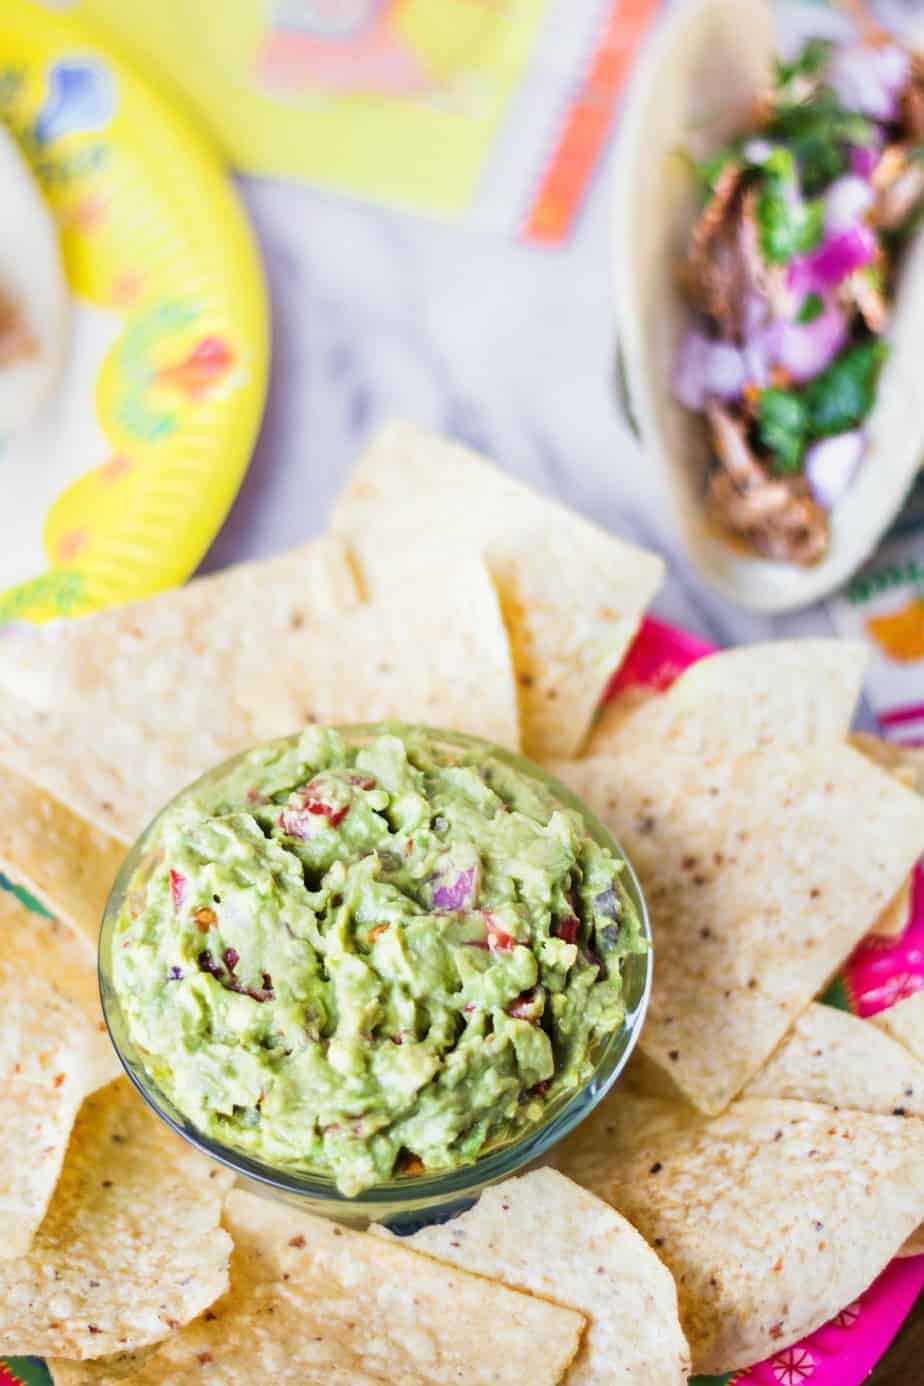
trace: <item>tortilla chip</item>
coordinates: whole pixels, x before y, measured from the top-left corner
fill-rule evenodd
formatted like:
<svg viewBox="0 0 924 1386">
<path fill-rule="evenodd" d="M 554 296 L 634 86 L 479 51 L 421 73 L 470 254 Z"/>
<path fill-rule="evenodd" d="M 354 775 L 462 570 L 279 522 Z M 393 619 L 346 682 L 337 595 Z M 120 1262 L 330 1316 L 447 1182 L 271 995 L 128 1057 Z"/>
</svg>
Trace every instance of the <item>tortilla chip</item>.
<svg viewBox="0 0 924 1386">
<path fill-rule="evenodd" d="M 121 1073 L 121 1066 L 109 1039 L 100 1004 L 95 951 L 84 938 L 56 920 L 27 910 L 12 894 L 0 890 L 0 956 L 15 975 L 21 978 L 37 977 L 50 985 L 59 1001 L 73 1004 L 90 1024 L 94 1038 L 87 1055 L 89 1067 L 89 1090 L 103 1086 Z"/>
<path fill-rule="evenodd" d="M 924 1064 L 924 991 L 918 991 L 871 1017 L 870 1022 L 902 1046 L 921 1063 Z"/>
<path fill-rule="evenodd" d="M 28 780 L 8 768 L 0 770 L 0 867 L 8 877 L 22 884 L 55 915 L 86 935 L 95 948 L 107 896 L 125 854 L 123 845 L 77 816 Z"/>
<path fill-rule="evenodd" d="M 847 746 L 766 749 L 745 755 L 703 758 L 661 754 L 649 743 L 623 755 L 561 764 L 552 767 L 607 824 L 637 869 L 651 915 L 655 947 L 654 991 L 640 1046 L 663 1067 L 695 1105 L 708 1113 L 720 1112 L 765 1063 L 790 1026 L 835 973 L 901 884 L 924 847 L 924 803 Z"/>
<path fill-rule="evenodd" d="M 908 1258 L 921 1255 L 924 1255 L 924 1223 L 907 1240 L 897 1254 L 901 1258 Z"/>
<path fill-rule="evenodd" d="M 211 579 L 134 607 L 105 612 L 45 629 L 26 640 L 14 641 L 15 667 L 0 657 L 0 682 L 10 687 L 10 697 L 0 701 L 0 756 L 76 811 L 122 841 L 131 841 L 166 801 L 206 769 L 254 743 L 299 730 L 308 721 L 350 722 L 392 717 L 451 726 L 517 746 L 516 698 L 507 640 L 493 587 L 483 565 L 475 561 L 435 573 L 423 572 L 377 603 L 329 615 L 331 579 L 312 585 L 314 569 L 346 564 L 335 540 L 292 558 L 303 600 L 298 611 L 267 592 L 267 613 L 246 585 L 240 618 L 228 607 L 241 585 L 232 575 L 224 586 Z M 265 566 L 291 585 L 282 560 Z M 314 593 L 329 593 L 319 606 Z"/>
<path fill-rule="evenodd" d="M 56 1184 L 80 1100 L 74 1086 L 61 1090 L 6 1078 L 0 1078 L 0 1238 L 0 1258 L 17 1258 L 27 1254 L 44 1216 Z"/>
<path fill-rule="evenodd" d="M 743 1094 L 748 1097 L 796 1099 L 887 1115 L 924 1117 L 924 1065 L 881 1029 L 849 1013 L 817 1003 L 809 1007 L 765 1067 L 750 1081 Z"/>
<path fill-rule="evenodd" d="M 18 964 L 0 960 L 0 1236 L 0 1258 L 25 1255 L 42 1220 L 57 1181 L 75 1117 L 85 1095 L 99 1085 L 100 1076 L 117 1065 L 111 1044 L 79 1006 L 54 989 L 53 979 L 21 970 Z"/>
<path fill-rule="evenodd" d="M 617 745 L 620 728 L 625 721 L 642 706 L 661 696 L 656 689 L 643 684 L 632 684 L 620 690 L 606 701 L 598 710 L 581 753 L 585 757 L 610 754 L 611 747 Z"/>
<path fill-rule="evenodd" d="M 907 783 L 919 794 L 924 795 L 924 747 L 917 747 L 901 745 L 887 741 L 880 737 L 869 733 L 857 732 L 850 737 L 853 745 L 865 755 L 885 769 L 898 772 L 907 777 Z"/>
<path fill-rule="evenodd" d="M 901 885 L 893 898 L 880 914 L 869 931 L 870 935 L 886 939 L 896 939 L 902 935 L 909 924 L 912 905 L 914 876 L 913 871 Z"/>
<path fill-rule="evenodd" d="M 916 1228 L 924 1215 L 924 1122 L 858 1112 L 832 1112 L 830 1107 L 806 1102 L 742 1099 L 721 1117 L 708 1119 L 686 1108 L 617 1090 L 568 1140 L 555 1159 L 559 1167 L 628 1217 L 668 1265 L 677 1280 L 682 1324 L 692 1347 L 694 1371 L 709 1374 L 738 1370 L 785 1348 L 813 1331 L 865 1291 Z"/>
<path fill-rule="evenodd" d="M 208 1307 L 226 1289 L 230 1239 L 219 1227 L 222 1195 L 231 1177 L 191 1149 L 145 1106 L 126 1078 L 86 1099 L 78 1115 L 60 1177 L 45 1218 L 27 1255 L 15 1261 L 0 1261 L 0 1353 L 15 1355 L 63 1355 L 80 1359 L 96 1357 L 158 1341 Z"/>
<path fill-rule="evenodd" d="M 855 709 L 869 655 L 865 644 L 832 639 L 805 639 L 752 645 L 721 652 L 699 660 L 684 671 L 665 693 L 647 700 L 630 713 L 617 712 L 601 719 L 586 748 L 587 755 L 617 755 L 645 741 L 679 753 L 699 756 L 750 752 L 766 745 L 792 746 L 845 740 Z"/>
<path fill-rule="evenodd" d="M 225 1220 L 234 1240 L 230 1292 L 203 1318 L 151 1352 L 76 1371 L 71 1364 L 53 1363 L 56 1386 L 102 1386 L 125 1380 L 136 1386 L 194 1386 L 211 1377 L 226 1386 L 251 1386 L 258 1381 L 280 1386 L 354 1386 L 358 1383 L 391 1382 L 411 1386 L 522 1386 L 524 1363 L 529 1363 L 530 1383 L 546 1386 L 559 1382 L 576 1351 L 585 1320 L 577 1313 L 437 1263 L 398 1244 L 353 1231 L 238 1190 L 229 1196 Z"/>
<path fill-rule="evenodd" d="M 520 690 L 524 748 L 532 757 L 575 755 L 610 676 L 623 658 L 664 570 L 660 559 L 609 536 L 570 511 L 519 484 L 469 450 L 398 421 L 384 429 L 362 457 L 334 512 L 333 527 L 347 538 L 360 559 L 365 580 L 373 595 L 391 581 L 399 556 L 428 550 L 435 565 L 453 562 L 462 554 L 483 555 L 496 584 L 510 635 Z"/>
<path fill-rule="evenodd" d="M 691 1356 L 678 1319 L 676 1286 L 670 1273 L 634 1228 L 599 1199 L 548 1167 L 484 1190 L 475 1208 L 448 1222 L 423 1228 L 404 1242 L 414 1249 L 519 1290 L 569 1306 L 585 1315 L 589 1323 L 580 1352 L 568 1372 L 567 1386 L 595 1386 L 603 1381 L 628 1386 L 687 1386 Z"/>
</svg>

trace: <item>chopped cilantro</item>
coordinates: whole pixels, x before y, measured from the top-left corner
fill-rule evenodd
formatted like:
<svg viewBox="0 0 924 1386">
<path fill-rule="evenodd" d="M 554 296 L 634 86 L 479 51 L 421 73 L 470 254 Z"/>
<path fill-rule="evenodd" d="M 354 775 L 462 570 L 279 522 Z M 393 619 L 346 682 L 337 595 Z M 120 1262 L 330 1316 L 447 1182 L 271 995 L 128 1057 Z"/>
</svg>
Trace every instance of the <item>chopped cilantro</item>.
<svg viewBox="0 0 924 1386">
<path fill-rule="evenodd" d="M 808 411 L 803 397 L 795 391 L 776 389 L 764 389 L 758 395 L 756 427 L 758 436 L 764 450 L 770 455 L 774 471 L 786 475 L 798 473 L 801 468 L 808 432 Z"/>
<path fill-rule="evenodd" d="M 795 178 L 788 172 L 776 172 L 781 163 L 777 156 L 787 151 L 776 151 L 764 167 L 764 175 L 757 198 L 756 213 L 761 252 L 767 264 L 786 264 L 796 255 L 805 253 L 815 247 L 821 239 L 823 231 L 823 206 L 819 203 L 802 201 Z"/>
<path fill-rule="evenodd" d="M 783 141 L 794 155 L 800 171 L 802 185 L 807 195 L 816 196 L 848 169 L 850 145 L 870 146 L 875 142 L 876 132 L 874 125 L 858 113 L 843 110 L 831 88 L 823 86 L 806 101 L 791 101 L 784 94 L 777 103 L 763 132 L 767 138 Z"/>
<path fill-rule="evenodd" d="M 888 352 L 888 345 L 879 338 L 873 338 L 844 352 L 805 389 L 804 400 L 808 413 L 810 433 L 818 437 L 835 435 L 856 428 L 872 409 L 879 372 Z"/>
<path fill-rule="evenodd" d="M 810 292 L 803 301 L 796 320 L 799 325 L 806 325 L 812 323 L 825 313 L 825 304 L 820 295 L 814 292 Z"/>
<path fill-rule="evenodd" d="M 786 63 L 780 60 L 776 65 L 776 85 L 779 92 L 788 91 L 799 78 L 809 78 L 817 76 L 827 64 L 833 47 L 832 42 L 819 38 L 813 38 L 806 43 L 799 54 L 792 62 Z"/>
</svg>

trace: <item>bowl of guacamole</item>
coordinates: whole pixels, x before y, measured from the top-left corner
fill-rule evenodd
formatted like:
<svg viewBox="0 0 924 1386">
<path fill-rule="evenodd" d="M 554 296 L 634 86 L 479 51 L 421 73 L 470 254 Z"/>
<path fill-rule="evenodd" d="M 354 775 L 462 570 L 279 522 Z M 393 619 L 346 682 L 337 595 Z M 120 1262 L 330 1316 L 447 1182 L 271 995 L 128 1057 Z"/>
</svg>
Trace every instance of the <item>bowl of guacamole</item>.
<svg viewBox="0 0 924 1386">
<path fill-rule="evenodd" d="M 606 1093 L 628 1058 L 641 1024 L 650 986 L 651 946 L 644 901 L 629 863 L 606 831 L 566 789 L 524 758 L 472 737 L 402 724 L 308 729 L 237 756 L 191 785 L 158 815 L 128 856 L 107 906 L 100 942 L 101 989 L 107 1024 L 130 1077 L 163 1117 L 208 1153 L 285 1193 L 387 1207 L 431 1204 L 509 1173 L 565 1135 Z"/>
</svg>

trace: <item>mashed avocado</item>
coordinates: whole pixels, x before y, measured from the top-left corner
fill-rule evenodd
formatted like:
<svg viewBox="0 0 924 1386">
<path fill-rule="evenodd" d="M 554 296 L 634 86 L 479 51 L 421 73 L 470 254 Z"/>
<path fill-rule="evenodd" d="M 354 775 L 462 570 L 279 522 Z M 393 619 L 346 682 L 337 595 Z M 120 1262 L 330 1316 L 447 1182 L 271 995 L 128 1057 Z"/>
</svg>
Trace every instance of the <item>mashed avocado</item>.
<svg viewBox="0 0 924 1386">
<path fill-rule="evenodd" d="M 501 758 L 446 749 L 422 731 L 397 727 L 361 746 L 314 726 L 294 742 L 279 742 L 252 752 L 217 780 L 192 790 L 162 815 L 115 924 L 113 981 L 133 1040 L 156 1083 L 202 1132 L 270 1164 L 328 1172 L 348 1196 L 401 1172 L 455 1168 L 540 1120 L 548 1103 L 588 1078 L 594 1041 L 617 1028 L 623 1016 L 622 958 L 645 947 L 617 858 L 594 841 L 577 813 L 559 807 L 545 786 Z"/>
</svg>

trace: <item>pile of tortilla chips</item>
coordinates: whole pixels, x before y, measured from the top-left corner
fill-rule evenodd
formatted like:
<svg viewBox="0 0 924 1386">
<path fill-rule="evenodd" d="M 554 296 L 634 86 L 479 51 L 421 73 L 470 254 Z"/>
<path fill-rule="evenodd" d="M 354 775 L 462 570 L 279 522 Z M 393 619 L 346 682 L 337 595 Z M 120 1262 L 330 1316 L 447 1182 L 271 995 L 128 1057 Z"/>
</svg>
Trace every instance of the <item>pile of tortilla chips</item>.
<svg viewBox="0 0 924 1386">
<path fill-rule="evenodd" d="M 45 1355 L 58 1386 L 179 1386 L 200 1381 L 448 1386 L 514 1382 L 680 1386 L 690 1373 L 739 1369 L 801 1338 L 858 1296 L 894 1256 L 921 1248 L 924 1219 L 924 1003 L 907 1002 L 869 1023 L 815 1001 L 867 932 L 898 933 L 907 919 L 909 878 L 924 848 L 924 809 L 915 772 L 875 741 L 848 742 L 863 673 L 863 652 L 848 643 L 809 641 L 741 650 L 697 663 L 664 694 L 620 700 L 592 719 L 657 587 L 661 563 L 521 487 L 463 449 L 393 425 L 371 446 L 339 501 L 331 534 L 271 561 L 248 564 L 141 603 L 8 639 L 0 645 L 0 869 L 39 898 L 55 918 L 42 918 L 0 894 L 0 1100 L 5 1124 L 0 1179 L 0 1353 Z M 655 983 L 649 1018 L 627 1077 L 542 1169 L 488 1190 L 470 1212 L 402 1241 L 345 1228 L 243 1191 L 154 1117 L 119 1072 L 98 1011 L 93 949 L 107 892 L 127 846 L 168 799 L 208 767 L 251 744 L 318 722 L 375 721 L 392 717 L 475 733 L 540 759 L 589 802 L 636 864 L 655 932 Z"/>
</svg>

